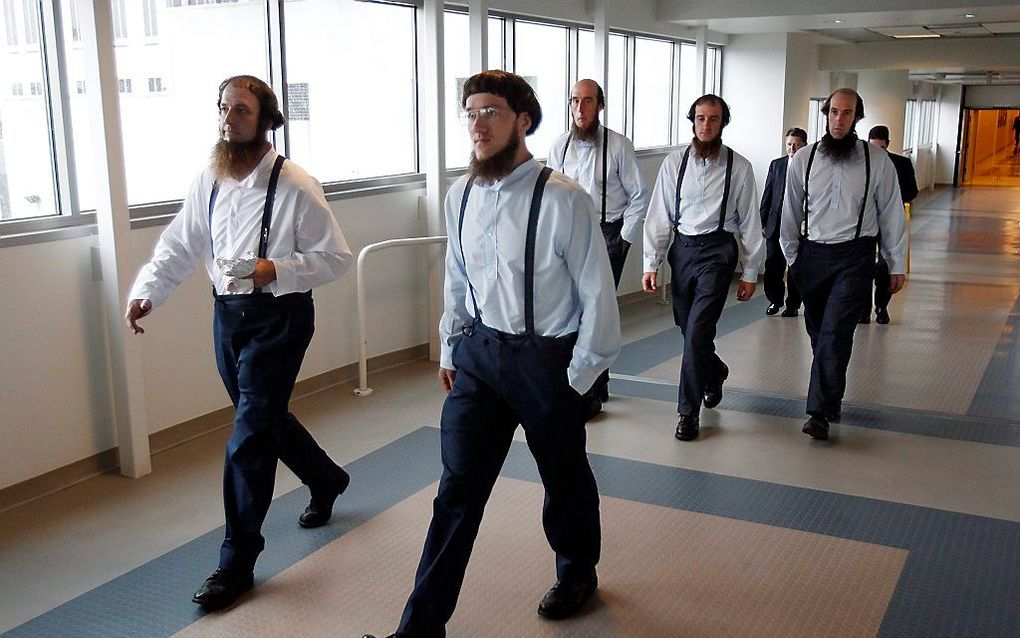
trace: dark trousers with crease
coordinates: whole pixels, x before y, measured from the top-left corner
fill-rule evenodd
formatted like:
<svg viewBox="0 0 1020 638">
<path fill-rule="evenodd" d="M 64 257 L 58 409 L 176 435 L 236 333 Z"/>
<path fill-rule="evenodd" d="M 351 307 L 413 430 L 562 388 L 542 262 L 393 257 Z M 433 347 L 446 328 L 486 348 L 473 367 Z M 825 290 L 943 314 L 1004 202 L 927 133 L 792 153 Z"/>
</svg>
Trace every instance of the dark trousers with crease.
<svg viewBox="0 0 1020 638">
<path fill-rule="evenodd" d="M 281 461 L 312 489 L 327 490 L 335 486 L 343 472 L 316 443 L 309 433 L 288 410 L 288 403 L 306 350 L 314 331 L 314 307 L 310 292 L 275 297 L 269 294 L 217 296 L 214 305 L 214 336 L 217 365 L 221 378 L 235 408 L 233 427 L 226 449 L 223 490 L 227 532 L 221 547 L 219 566 L 239 572 L 250 572 L 265 544 L 261 529 L 272 499 L 277 461 Z"/>
<path fill-rule="evenodd" d="M 618 289 L 630 245 L 623 239 L 621 234 L 623 223 L 623 219 L 613 222 L 606 222 L 601 224 L 602 233 L 606 243 L 614 279 L 615 288 Z M 607 368 L 596 380 L 592 387 L 584 396 L 588 397 L 594 395 L 604 402 L 608 397 L 609 371 Z"/>
<path fill-rule="evenodd" d="M 567 384 L 567 369 L 577 336 L 555 338 L 505 334 L 478 323 L 472 335 L 459 339 L 452 356 L 457 372 L 454 385 L 444 404 L 441 419 L 441 454 L 444 467 L 413 589 L 402 615 L 399 632 L 402 637 L 433 638 L 445 636 L 445 625 L 452 616 L 485 506 L 509 450 L 517 424 L 522 425 L 546 492 L 542 520 L 547 539 L 556 556 L 556 575 L 561 581 L 586 577 L 599 561 L 601 540 L 597 486 L 587 456 L 582 397 Z"/>
<path fill-rule="evenodd" d="M 890 271 L 887 261 L 879 255 L 876 267 L 874 281 L 874 308 L 887 309 L 892 296 L 889 290 L 891 279 Z M 865 311 L 862 316 L 870 316 L 872 308 L 870 296 Z"/>
<path fill-rule="evenodd" d="M 730 232 L 717 231 L 703 235 L 688 236 L 676 234 L 667 256 L 671 267 L 671 282 L 674 318 L 684 337 L 684 347 L 680 373 L 677 410 L 678 414 L 698 416 L 703 400 L 706 385 L 719 377 L 725 368 L 723 361 L 717 356 L 714 342 L 718 323 L 737 264 L 738 255 L 736 240 Z"/>
<path fill-rule="evenodd" d="M 875 251 L 876 241 L 874 237 L 863 237 L 859 239 L 833 244 L 825 244 L 809 241 L 801 241 L 797 258 L 791 270 L 803 297 L 805 325 L 811 341 L 813 357 L 807 403 L 807 413 L 831 418 L 840 413 L 846 386 L 846 374 L 852 353 L 853 337 L 859 319 L 869 303 L 872 282 L 875 272 Z"/>
<path fill-rule="evenodd" d="M 766 258 L 764 266 L 763 281 L 765 294 L 770 303 L 783 306 L 785 293 L 785 308 L 800 309 L 802 301 L 794 280 L 792 276 L 787 276 L 787 264 L 785 256 L 781 248 L 778 238 L 773 239 L 766 239 Z"/>
</svg>

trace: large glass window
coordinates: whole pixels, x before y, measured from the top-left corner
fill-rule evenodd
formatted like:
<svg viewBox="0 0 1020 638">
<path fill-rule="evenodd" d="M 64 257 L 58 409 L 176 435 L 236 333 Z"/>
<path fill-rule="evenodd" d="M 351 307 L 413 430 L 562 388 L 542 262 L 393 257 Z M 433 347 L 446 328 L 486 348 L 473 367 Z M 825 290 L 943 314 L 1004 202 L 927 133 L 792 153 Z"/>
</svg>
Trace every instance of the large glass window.
<svg viewBox="0 0 1020 638">
<path fill-rule="evenodd" d="M 42 54 L 37 46 L 26 49 L 11 48 L 0 53 L 3 57 L 0 66 L 0 219 L 5 220 L 53 215 L 58 212 L 53 181 L 54 169 Z M 5 2 L 0 5 L 1 18 L 5 25 L 18 24 L 33 25 L 37 38 L 39 21 L 38 4 L 33 2 Z"/>
<path fill-rule="evenodd" d="M 917 101 L 912 99 L 906 101 L 905 110 L 903 150 L 908 151 L 914 148 L 914 139 L 916 108 Z"/>
<path fill-rule="evenodd" d="M 696 48 L 695 44 L 681 43 L 680 48 L 680 65 L 678 98 L 679 110 L 684 119 L 692 103 L 703 94 L 698 82 L 698 74 Z M 679 136 L 681 142 L 687 142 L 690 137 L 685 133 Z M 689 126 L 681 124 L 681 129 L 690 130 Z"/>
<path fill-rule="evenodd" d="M 827 117 L 821 110 L 823 104 L 826 98 L 813 98 L 809 100 L 808 117 L 808 142 L 811 143 L 818 141 L 826 133 Z"/>
<path fill-rule="evenodd" d="M 616 132 L 625 133 L 626 98 L 627 36 L 611 33 L 609 37 L 609 51 L 608 86 L 604 87 L 606 91 L 606 109 L 608 113 L 607 125 Z M 577 79 L 593 78 L 595 74 L 594 54 L 594 32 L 590 30 L 579 30 L 577 57 L 578 62 Z"/>
<path fill-rule="evenodd" d="M 516 21 L 514 46 L 515 58 L 515 73 L 524 77 L 534 88 L 542 108 L 543 118 L 539 129 L 527 139 L 529 150 L 537 157 L 545 157 L 553 141 L 567 130 L 567 117 L 569 88 L 567 84 L 567 40 L 568 28 L 559 26 L 520 21 Z"/>
<path fill-rule="evenodd" d="M 169 6 L 166 1 L 156 3 L 152 24 L 159 24 L 160 38 L 154 43 L 137 38 L 117 46 L 115 52 L 119 81 L 121 112 L 129 204 L 135 205 L 183 198 L 195 175 L 207 164 L 210 152 L 217 139 L 217 89 L 222 80 L 236 74 L 250 74 L 268 80 L 264 4 L 256 0 L 245 0 L 234 3 L 203 6 Z M 82 210 L 95 209 L 92 156 L 94 149 L 90 130 L 84 72 L 82 49 L 73 42 L 70 20 L 64 20 L 69 87 L 83 87 L 83 92 L 73 91 L 70 97 L 79 205 Z M 70 14 L 70 0 L 62 0 L 65 16 Z M 149 78 L 159 78 L 158 85 L 149 82 Z"/>
<path fill-rule="evenodd" d="M 672 75 L 672 42 L 637 37 L 635 41 L 633 143 L 637 148 L 660 146 L 670 145 L 670 134 Z"/>
<path fill-rule="evenodd" d="M 918 146 L 927 146 L 931 144 L 933 138 L 934 124 L 935 100 L 922 100 L 921 104 L 920 123 L 920 127 L 918 131 Z"/>
<path fill-rule="evenodd" d="M 412 172 L 416 170 L 415 14 L 412 6 L 360 2 L 353 0 L 288 0 L 285 4 L 288 82 L 306 84 L 308 120 L 293 121 L 289 128 L 290 153 L 293 159 L 321 181 L 336 181 Z M 258 28 L 250 31 L 258 36 Z"/>
<path fill-rule="evenodd" d="M 469 17 L 466 13 L 446 11 L 444 27 L 445 99 L 445 147 L 446 163 L 448 167 L 462 167 L 468 164 L 470 153 L 469 139 L 463 123 L 457 115 L 461 110 L 461 97 L 463 84 L 470 75 L 470 44 Z M 503 34 L 504 19 L 496 17 L 488 17 L 488 65 L 490 69 L 504 69 L 503 53 L 504 49 Z"/>
</svg>

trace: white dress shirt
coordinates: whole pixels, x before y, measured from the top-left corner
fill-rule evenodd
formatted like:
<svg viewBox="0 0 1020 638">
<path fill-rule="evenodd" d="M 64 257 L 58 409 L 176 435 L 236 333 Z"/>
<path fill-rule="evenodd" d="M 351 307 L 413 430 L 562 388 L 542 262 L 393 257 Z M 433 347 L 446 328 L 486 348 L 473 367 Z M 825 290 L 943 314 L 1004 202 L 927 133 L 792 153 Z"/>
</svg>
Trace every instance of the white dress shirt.
<svg viewBox="0 0 1020 638">
<path fill-rule="evenodd" d="M 677 229 L 683 235 L 699 235 L 713 232 L 718 229 L 725 183 L 727 154 L 733 152 L 734 156 L 728 200 L 723 230 L 734 234 L 738 241 L 739 259 L 743 266 L 742 281 L 755 283 L 765 254 L 765 246 L 757 203 L 756 187 L 750 162 L 724 144 L 717 157 L 707 161 L 696 156 L 692 147 L 681 189 L 681 201 Z M 670 244 L 674 223 L 677 219 L 676 204 L 676 186 L 679 170 L 684 152 L 683 148 L 669 154 L 662 163 L 652 194 L 644 227 L 644 272 L 652 272 L 658 269 Z"/>
<path fill-rule="evenodd" d="M 591 249 L 594 242 L 604 242 L 593 215 L 591 199 L 576 182 L 554 171 L 546 184 L 536 231 L 534 278 L 534 321 L 537 336 L 562 336 L 577 332 L 578 336 L 567 372 L 570 385 L 581 394 L 586 391 L 617 356 L 620 346 L 619 313 L 607 251 Z M 442 368 L 453 369 L 452 348 L 462 336 L 461 329 L 475 319 L 468 281 L 472 284 L 483 324 L 506 333 L 521 334 L 526 333 L 524 299 L 525 248 L 528 220 L 534 188 L 542 165 L 530 158 L 501 180 L 491 184 L 474 183 L 468 199 L 462 231 L 465 265 L 458 230 L 461 203 L 468 177 L 463 175 L 450 187 L 444 204 L 448 234 L 444 310 L 440 325 Z"/>
<path fill-rule="evenodd" d="M 150 261 L 140 269 L 128 299 L 149 299 L 154 307 L 162 305 L 177 286 L 195 271 L 200 262 L 205 264 L 206 271 L 218 294 L 227 294 L 227 280 L 215 263 L 215 257 L 239 258 L 249 251 L 258 252 L 263 212 L 271 170 L 278 155 L 272 148 L 249 175 L 240 181 L 228 177 L 220 184 L 212 216 L 212 231 L 210 236 L 209 202 L 214 181 L 213 169 L 207 168 L 194 181 L 181 209 L 160 236 Z M 305 291 L 339 278 L 351 265 L 353 257 L 325 198 L 321 184 L 289 159 L 283 165 L 277 186 L 266 255 L 275 264 L 276 280 L 262 289 L 276 296 Z"/>
<path fill-rule="evenodd" d="M 632 244 L 640 239 L 639 223 L 644 219 L 649 197 L 649 191 L 643 182 L 632 142 L 624 136 L 608 129 L 606 208 L 606 221 L 613 222 L 624 219 L 621 234 L 622 238 Z M 550 168 L 560 171 L 578 182 L 591 196 L 594 203 L 596 219 L 601 220 L 602 202 L 602 145 L 605 127 L 598 125 L 594 141 L 577 140 L 568 133 L 559 137 L 552 145 L 546 163 Z"/>
<path fill-rule="evenodd" d="M 850 158 L 840 163 L 835 162 L 818 149 L 812 163 L 809 188 L 808 239 L 821 243 L 839 243 L 854 240 L 865 186 L 865 161 L 862 140 Z M 905 214 L 895 168 L 886 151 L 871 144 L 870 151 L 871 176 L 860 235 L 874 237 L 881 231 L 881 253 L 889 265 L 891 274 L 905 274 L 907 244 Z M 804 213 L 804 179 L 812 144 L 799 149 L 788 165 L 783 212 L 781 218 L 780 243 L 788 264 L 792 265 L 797 257 Z"/>
</svg>

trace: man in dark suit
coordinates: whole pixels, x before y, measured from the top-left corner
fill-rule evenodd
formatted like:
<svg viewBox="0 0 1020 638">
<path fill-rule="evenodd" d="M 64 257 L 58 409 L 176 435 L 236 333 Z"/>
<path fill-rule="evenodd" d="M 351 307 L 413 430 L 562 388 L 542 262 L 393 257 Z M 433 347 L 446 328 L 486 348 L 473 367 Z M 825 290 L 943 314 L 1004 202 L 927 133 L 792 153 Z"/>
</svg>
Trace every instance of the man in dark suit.
<svg viewBox="0 0 1020 638">
<path fill-rule="evenodd" d="M 890 278 L 890 272 L 887 262 L 879 255 L 875 278 L 874 294 L 875 319 L 877 324 L 885 325 L 889 323 L 888 304 L 891 298 L 889 290 Z M 892 161 L 896 172 L 904 205 L 910 202 L 919 194 L 912 162 L 909 158 L 888 152 L 888 157 Z M 869 143 L 887 150 L 890 140 L 888 127 L 881 124 L 872 128 L 869 132 Z M 864 315 L 860 318 L 859 322 L 865 324 L 870 323 L 871 309 L 870 303 Z"/>
<path fill-rule="evenodd" d="M 788 130 L 785 135 L 785 147 L 788 154 L 772 161 L 769 167 L 760 207 L 761 222 L 766 242 L 767 251 L 763 278 L 765 293 L 770 303 L 765 314 L 773 317 L 784 305 L 784 292 L 787 300 L 781 316 L 788 317 L 797 317 L 802 300 L 792 278 L 784 284 L 787 264 L 779 243 L 780 220 L 783 204 L 788 161 L 799 149 L 807 144 L 807 132 L 797 127 Z"/>
</svg>

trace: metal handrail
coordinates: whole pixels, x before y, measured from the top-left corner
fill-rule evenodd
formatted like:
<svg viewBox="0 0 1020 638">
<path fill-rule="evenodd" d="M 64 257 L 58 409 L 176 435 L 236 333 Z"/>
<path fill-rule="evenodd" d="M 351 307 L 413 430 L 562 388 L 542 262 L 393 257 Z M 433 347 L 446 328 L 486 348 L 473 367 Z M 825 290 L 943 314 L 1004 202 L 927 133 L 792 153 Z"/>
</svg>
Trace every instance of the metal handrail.
<svg viewBox="0 0 1020 638">
<path fill-rule="evenodd" d="M 359 252 L 357 263 L 357 316 L 359 340 L 359 385 L 354 391 L 355 396 L 370 396 L 374 391 L 367 386 L 367 345 L 365 307 L 365 286 L 363 266 L 368 253 L 387 248 L 398 246 L 442 243 L 447 241 L 447 236 L 429 236 L 423 237 L 394 239 L 373 243 L 366 246 Z"/>
</svg>

